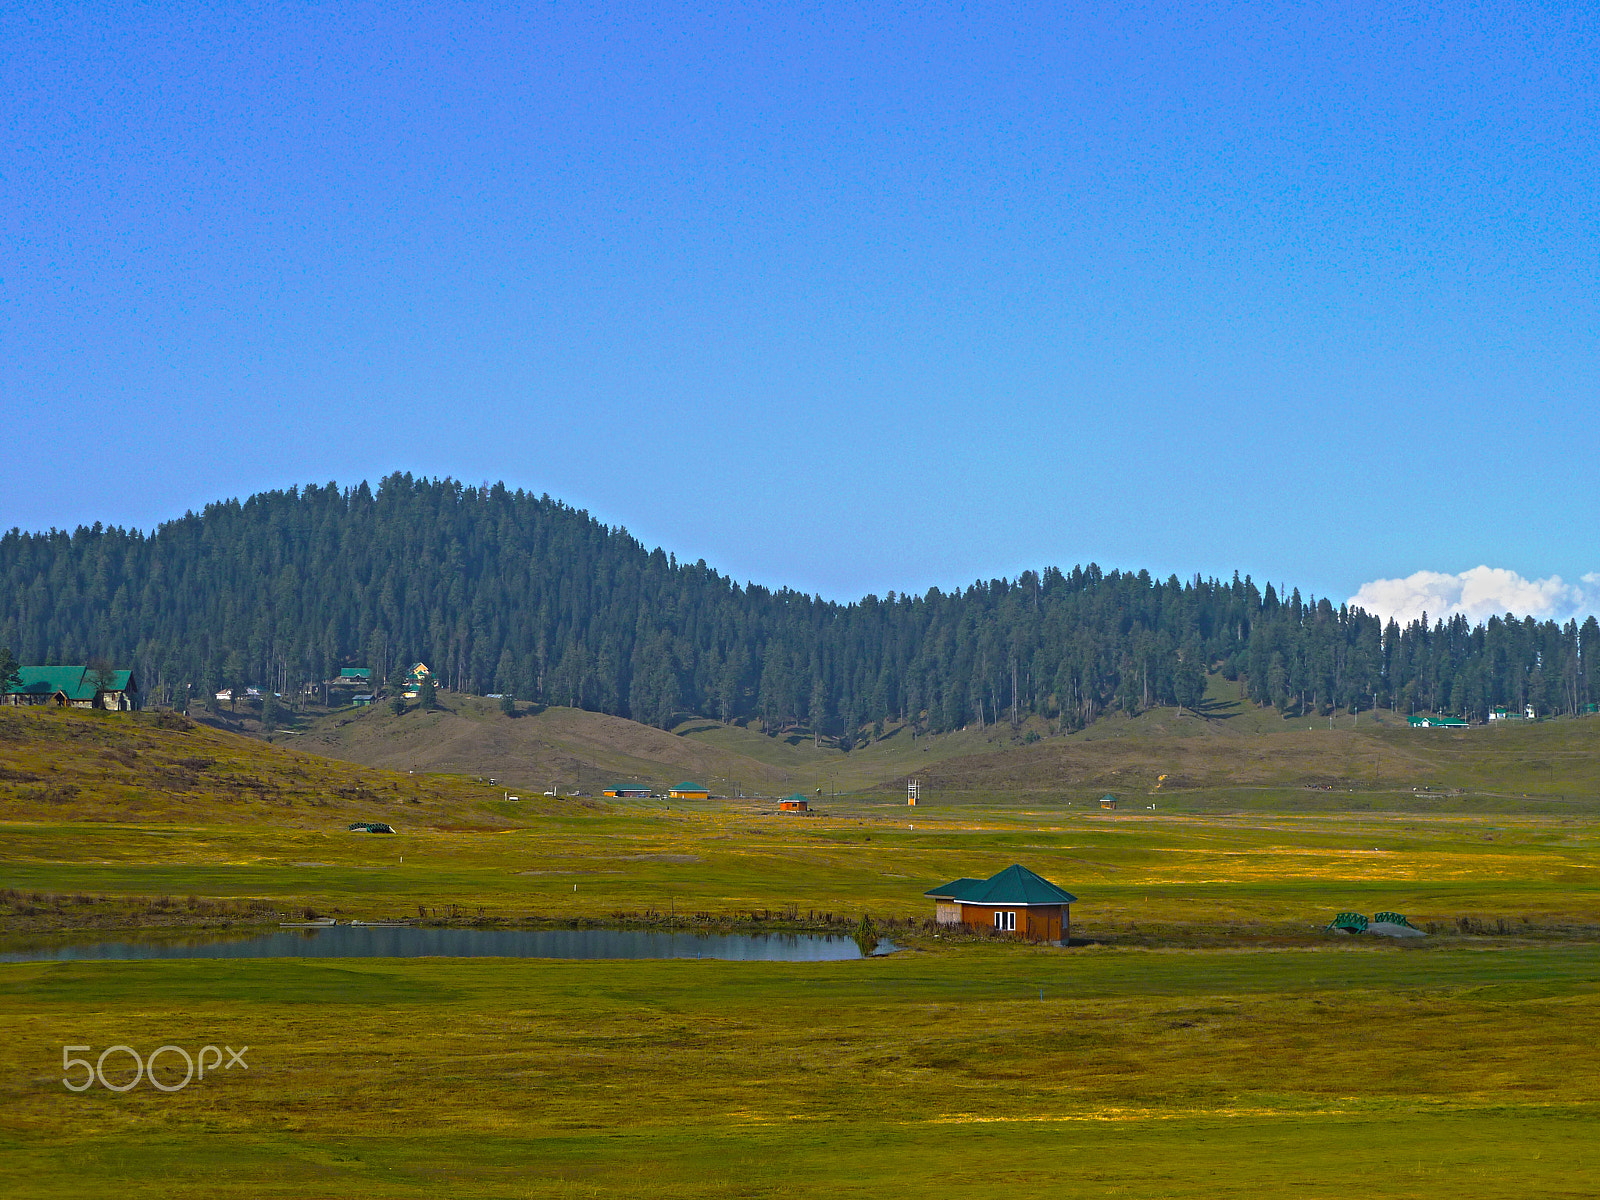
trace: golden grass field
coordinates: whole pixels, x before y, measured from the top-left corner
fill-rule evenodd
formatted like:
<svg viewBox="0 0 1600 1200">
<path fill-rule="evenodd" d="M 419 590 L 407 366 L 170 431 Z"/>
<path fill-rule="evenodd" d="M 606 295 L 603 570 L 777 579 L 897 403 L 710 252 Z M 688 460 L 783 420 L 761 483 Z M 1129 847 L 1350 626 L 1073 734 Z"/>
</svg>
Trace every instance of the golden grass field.
<svg viewBox="0 0 1600 1200">
<path fill-rule="evenodd" d="M 687 778 L 726 795 L 900 791 L 911 775 L 941 794 L 1062 794 L 1081 789 L 1149 791 L 1163 773 L 1167 792 L 1319 784 L 1377 792 L 1435 786 L 1509 798 L 1600 794 L 1600 760 L 1594 752 L 1600 718 L 1468 731 L 1411 730 L 1401 715 L 1382 711 L 1293 719 L 1239 700 L 1237 686 L 1215 675 L 1201 714 L 1158 707 L 1132 718 L 1113 713 L 1080 732 L 1061 734 L 1044 718 L 914 738 L 907 726 L 890 724 L 883 738 L 846 752 L 800 728 L 769 737 L 754 726 L 691 718 L 670 733 L 618 717 L 566 708 L 520 708 L 516 719 L 505 718 L 493 700 L 442 692 L 440 709 L 394 715 L 384 706 L 311 713 L 270 737 L 281 746 L 384 769 L 499 778 L 523 795 L 554 789 L 598 795 L 609 783 L 646 782 L 660 792 Z M 243 710 L 211 718 L 261 737 L 259 724 Z"/>
<path fill-rule="evenodd" d="M 0 963 L 0 1165 L 15 1196 L 707 1196 L 996 1194 L 1021 1187 L 1074 1196 L 1586 1196 L 1600 1191 L 1593 1134 L 1600 1111 L 1600 792 L 1592 783 L 1600 722 L 1569 722 L 1420 742 L 1411 730 L 1346 731 L 1343 751 L 1288 749 L 1311 734 L 1154 731 L 1080 739 L 1085 770 L 1132 771 L 1150 754 L 1191 762 L 1176 793 L 1122 785 L 1116 813 L 1095 804 L 1105 776 L 1016 789 L 940 791 L 914 810 L 888 789 L 826 800 L 816 816 L 778 815 L 767 802 L 507 802 L 486 782 L 342 764 L 204 728 L 163 729 L 148 715 L 0 713 L 0 951 L 109 937 L 132 926 L 210 937 L 303 911 L 491 923 L 627 921 L 766 928 L 781 914 L 885 921 L 902 951 L 887 958 L 829 963 L 444 959 L 87 961 Z M 927 886 L 1021 862 L 1075 892 L 1073 948 L 931 936 Z M 65 1090 L 61 1046 L 249 1044 L 249 1069 L 217 1073 L 181 1092 Z M 1400 910 L 1435 933 L 1414 943 L 1334 938 L 1319 927 L 1342 908 Z M 1049 739 L 969 769 L 1042 777 Z M 1381 770 L 1323 792 L 1328 765 L 1370 754 Z M 346 833 L 356 819 L 391 821 L 393 837 Z"/>
</svg>

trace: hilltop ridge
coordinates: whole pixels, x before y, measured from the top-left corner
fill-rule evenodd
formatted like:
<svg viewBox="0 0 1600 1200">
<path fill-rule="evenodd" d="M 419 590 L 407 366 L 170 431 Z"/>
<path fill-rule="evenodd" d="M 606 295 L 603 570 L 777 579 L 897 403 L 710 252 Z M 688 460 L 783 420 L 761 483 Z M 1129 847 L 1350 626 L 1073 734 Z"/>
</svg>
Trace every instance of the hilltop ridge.
<svg viewBox="0 0 1600 1200">
<path fill-rule="evenodd" d="M 1240 578 L 1153 579 L 1148 572 L 1048 567 L 951 591 L 864 597 L 849 604 L 733 581 L 702 562 L 684 563 L 545 495 L 392 474 L 377 489 L 311 485 L 212 505 L 144 534 L 104 528 L 0 536 L 0 640 L 26 665 L 107 659 L 134 668 L 145 697 L 173 704 L 251 685 L 295 700 L 347 665 L 368 667 L 378 687 L 415 662 L 427 663 L 437 683 L 460 694 L 509 694 L 545 707 L 577 708 L 671 730 L 693 716 L 785 734 L 802 725 L 846 750 L 902 724 L 919 736 L 1042 719 L 1060 732 L 1090 728 L 1105 717 L 1200 704 L 1211 673 L 1220 674 L 1256 703 L 1310 718 L 1377 707 L 1486 717 L 1493 705 L 1575 715 L 1600 702 L 1600 625 L 1493 619 L 1474 630 L 1464 619 L 1400 628 L 1359 610 Z"/>
</svg>

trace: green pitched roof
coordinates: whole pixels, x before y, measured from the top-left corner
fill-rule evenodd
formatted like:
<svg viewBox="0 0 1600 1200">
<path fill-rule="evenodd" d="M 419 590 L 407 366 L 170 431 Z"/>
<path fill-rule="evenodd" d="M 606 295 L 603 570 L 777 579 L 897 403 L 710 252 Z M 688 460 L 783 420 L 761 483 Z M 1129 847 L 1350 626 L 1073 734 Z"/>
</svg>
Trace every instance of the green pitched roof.
<svg viewBox="0 0 1600 1200">
<path fill-rule="evenodd" d="M 93 700 L 97 694 L 96 679 L 85 665 L 69 666 L 48 666 L 20 667 L 19 672 L 20 682 L 6 691 L 22 694 L 48 696 L 62 691 L 69 700 Z M 130 685 L 131 671 L 112 671 L 107 682 L 109 691 L 127 691 Z"/>
<path fill-rule="evenodd" d="M 1024 867 L 1015 864 L 985 880 L 961 879 L 924 894 L 932 898 L 949 899 L 964 903 L 992 905 L 1036 905 L 1069 904 L 1076 901 L 1076 897 Z"/>
<path fill-rule="evenodd" d="M 340 678 L 357 678 L 365 680 L 370 679 L 371 673 L 370 668 L 364 667 L 342 667 L 340 670 Z"/>
<path fill-rule="evenodd" d="M 785 800 L 806 802 L 808 801 L 808 797 L 801 793 L 797 792 L 785 797 Z"/>
<path fill-rule="evenodd" d="M 689 781 L 685 781 L 675 786 L 672 790 L 681 792 L 684 791 L 707 791 L 709 790 L 696 783 Z"/>
<path fill-rule="evenodd" d="M 928 897 L 938 899 L 954 899 L 963 892 L 986 882 L 985 880 L 969 878 L 961 878 L 950 883 L 930 890 L 924 893 Z"/>
<path fill-rule="evenodd" d="M 81 666 L 71 667 L 56 666 L 52 667 L 21 667 L 19 671 L 20 681 L 7 691 L 31 695 L 51 695 L 58 691 L 64 691 L 70 697 L 74 697 L 81 681 L 85 668 Z"/>
</svg>

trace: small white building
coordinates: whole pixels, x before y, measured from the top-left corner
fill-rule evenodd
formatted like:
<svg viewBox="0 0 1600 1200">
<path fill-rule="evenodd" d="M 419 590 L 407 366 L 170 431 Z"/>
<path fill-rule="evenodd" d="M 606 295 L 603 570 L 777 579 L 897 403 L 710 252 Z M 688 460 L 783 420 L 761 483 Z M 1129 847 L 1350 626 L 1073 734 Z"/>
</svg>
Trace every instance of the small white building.
<svg viewBox="0 0 1600 1200">
<path fill-rule="evenodd" d="M 1526 704 L 1520 717 L 1503 707 L 1497 707 L 1491 710 L 1488 717 L 1489 721 L 1493 722 L 1497 721 L 1520 720 L 1532 721 L 1536 720 L 1536 708 L 1531 704 Z"/>
</svg>

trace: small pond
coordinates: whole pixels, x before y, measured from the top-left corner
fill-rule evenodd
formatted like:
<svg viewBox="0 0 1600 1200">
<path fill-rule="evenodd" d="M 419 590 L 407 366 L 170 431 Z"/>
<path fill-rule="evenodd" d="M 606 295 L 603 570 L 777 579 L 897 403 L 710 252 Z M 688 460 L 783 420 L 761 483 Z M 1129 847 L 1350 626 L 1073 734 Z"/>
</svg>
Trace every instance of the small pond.
<svg viewBox="0 0 1600 1200">
<path fill-rule="evenodd" d="M 502 957 L 513 958 L 616 959 L 695 958 L 766 961 L 834 961 L 863 958 L 860 947 L 851 936 L 815 934 L 706 934 L 619 929 L 485 930 L 402 927 L 340 926 L 287 929 L 240 938 L 196 937 L 185 940 L 118 941 L 0 952 L 0 962 L 182 958 Z M 873 955 L 888 954 L 898 948 L 880 939 Z"/>
</svg>

